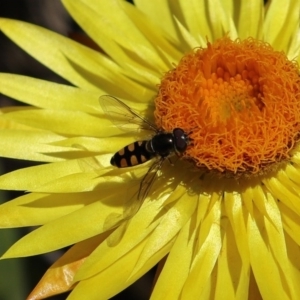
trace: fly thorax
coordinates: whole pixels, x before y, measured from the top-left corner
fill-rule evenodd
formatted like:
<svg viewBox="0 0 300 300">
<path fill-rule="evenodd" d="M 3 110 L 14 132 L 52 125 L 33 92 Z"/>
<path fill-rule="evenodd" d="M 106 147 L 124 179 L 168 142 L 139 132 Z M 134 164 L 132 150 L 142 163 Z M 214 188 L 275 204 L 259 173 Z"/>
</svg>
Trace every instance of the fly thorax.
<svg viewBox="0 0 300 300">
<path fill-rule="evenodd" d="M 174 152 L 174 141 L 173 134 L 169 133 L 160 133 L 156 135 L 155 135 L 150 142 L 152 151 L 158 155 L 163 156 L 163 157 L 167 156 L 172 152 Z"/>
</svg>

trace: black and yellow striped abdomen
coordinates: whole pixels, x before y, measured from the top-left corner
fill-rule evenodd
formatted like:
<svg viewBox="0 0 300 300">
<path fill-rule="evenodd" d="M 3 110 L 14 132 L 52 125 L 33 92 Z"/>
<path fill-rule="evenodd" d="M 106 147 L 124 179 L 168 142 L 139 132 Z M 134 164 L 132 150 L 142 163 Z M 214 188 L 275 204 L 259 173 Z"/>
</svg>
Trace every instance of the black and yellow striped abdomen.
<svg viewBox="0 0 300 300">
<path fill-rule="evenodd" d="M 152 153 L 147 150 L 146 146 L 149 141 L 137 141 L 133 143 L 126 146 L 114 154 L 114 155 L 111 159 L 110 163 L 114 166 L 118 167 L 119 168 L 130 167 L 144 163 L 154 157 L 155 153 Z"/>
</svg>

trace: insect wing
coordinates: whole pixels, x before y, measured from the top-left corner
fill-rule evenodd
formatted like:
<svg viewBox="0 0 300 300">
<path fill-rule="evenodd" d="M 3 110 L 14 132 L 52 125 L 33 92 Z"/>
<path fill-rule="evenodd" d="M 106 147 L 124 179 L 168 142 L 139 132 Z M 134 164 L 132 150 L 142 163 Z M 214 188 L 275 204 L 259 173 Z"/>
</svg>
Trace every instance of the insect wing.
<svg viewBox="0 0 300 300">
<path fill-rule="evenodd" d="M 158 172 L 160 170 L 165 159 L 166 158 L 162 157 L 160 159 L 153 163 L 142 180 L 140 184 L 140 186 L 138 194 L 138 203 L 140 203 L 139 206 L 147 196 L 154 182 Z"/>
<path fill-rule="evenodd" d="M 109 117 L 113 124 L 122 130 L 127 131 L 135 131 L 139 129 L 154 130 L 152 131 L 158 132 L 157 126 L 146 119 L 142 117 L 136 112 L 131 108 L 123 102 L 117 98 L 110 95 L 102 95 L 99 99 L 100 104 L 103 110 Z"/>
<path fill-rule="evenodd" d="M 106 230 L 113 228 L 120 225 L 123 222 L 130 219 L 133 215 L 137 213 L 143 203 L 144 200 L 147 196 L 154 182 L 158 172 L 160 170 L 165 158 L 161 158 L 153 163 L 145 175 L 140 183 L 140 187 L 138 193 L 129 193 L 129 196 L 126 201 L 123 205 L 123 214 L 113 214 L 109 215 L 109 216 L 105 222 L 105 226 Z"/>
</svg>

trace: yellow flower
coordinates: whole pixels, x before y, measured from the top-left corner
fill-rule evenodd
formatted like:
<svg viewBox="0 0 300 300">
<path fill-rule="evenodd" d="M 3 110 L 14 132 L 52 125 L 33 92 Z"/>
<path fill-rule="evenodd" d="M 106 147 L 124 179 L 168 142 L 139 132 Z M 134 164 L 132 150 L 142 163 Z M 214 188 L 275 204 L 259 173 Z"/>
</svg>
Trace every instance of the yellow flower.
<svg viewBox="0 0 300 300">
<path fill-rule="evenodd" d="M 68 299 L 108 299 L 130 285 L 160 261 L 151 299 L 300 299 L 300 259 L 300 149 L 299 145 L 300 109 L 299 61 L 300 57 L 299 23 L 300 1 L 269 1 L 266 6 L 260 1 L 149 1 L 135 0 L 135 6 L 123 1 L 63 0 L 67 9 L 86 32 L 107 54 L 102 54 L 61 36 L 33 25 L 6 19 L 0 19 L 0 29 L 17 44 L 48 67 L 77 87 L 62 85 L 22 76 L 7 74 L 0 74 L 0 92 L 30 105 L 2 109 L 0 117 L 0 152 L 1 156 L 49 163 L 15 171 L 0 177 L 0 189 L 24 190 L 30 192 L 0 206 L 0 224 L 2 228 L 29 226 L 41 226 L 14 244 L 2 257 L 7 258 L 35 255 L 73 245 L 45 274 L 28 299 L 38 299 L 73 289 Z M 166 159 L 163 164 L 146 198 L 138 202 L 137 197 L 141 182 L 155 158 L 147 163 L 124 169 L 110 165 L 111 156 L 125 146 L 137 140 L 149 140 L 149 131 L 124 132 L 115 124 L 119 122 L 104 111 L 99 103 L 99 95 L 112 94 L 140 114 L 168 132 L 180 127 L 187 134 L 188 146 L 179 159 L 171 157 L 172 165 Z"/>
</svg>

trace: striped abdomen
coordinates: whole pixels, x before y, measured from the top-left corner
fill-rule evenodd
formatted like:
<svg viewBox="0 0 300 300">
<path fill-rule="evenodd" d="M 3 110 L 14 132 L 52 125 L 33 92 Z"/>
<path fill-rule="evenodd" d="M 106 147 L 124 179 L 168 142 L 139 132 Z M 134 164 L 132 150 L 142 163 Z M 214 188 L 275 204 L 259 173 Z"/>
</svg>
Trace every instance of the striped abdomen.
<svg viewBox="0 0 300 300">
<path fill-rule="evenodd" d="M 110 163 L 114 166 L 118 167 L 119 168 L 129 167 L 137 165 L 144 163 L 154 157 L 155 154 L 148 151 L 146 147 L 148 141 L 137 141 L 133 143 L 126 146 L 120 150 L 116 153 L 114 155 L 111 159 Z"/>
</svg>

